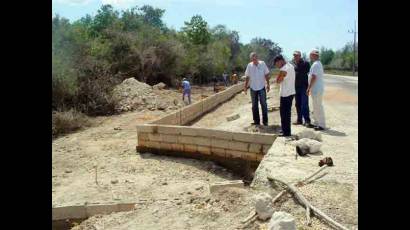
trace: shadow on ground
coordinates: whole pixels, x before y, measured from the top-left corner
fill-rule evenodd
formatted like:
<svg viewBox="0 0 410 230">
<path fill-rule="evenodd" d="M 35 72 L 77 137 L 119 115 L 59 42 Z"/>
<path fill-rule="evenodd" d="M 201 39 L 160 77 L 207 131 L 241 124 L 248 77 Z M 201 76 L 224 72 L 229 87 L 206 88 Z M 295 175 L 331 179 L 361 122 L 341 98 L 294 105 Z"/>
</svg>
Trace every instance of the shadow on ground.
<svg viewBox="0 0 410 230">
<path fill-rule="evenodd" d="M 338 131 L 336 130 L 329 129 L 322 131 L 323 133 L 328 135 L 335 136 L 347 136 L 347 134 L 343 132 Z"/>
</svg>

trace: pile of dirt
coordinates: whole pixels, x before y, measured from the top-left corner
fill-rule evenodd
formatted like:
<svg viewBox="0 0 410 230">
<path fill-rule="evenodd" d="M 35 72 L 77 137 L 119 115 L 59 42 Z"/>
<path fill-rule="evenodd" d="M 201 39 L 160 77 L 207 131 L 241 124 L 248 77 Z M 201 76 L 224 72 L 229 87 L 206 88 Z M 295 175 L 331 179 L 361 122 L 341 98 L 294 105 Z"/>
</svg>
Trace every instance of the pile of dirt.
<svg viewBox="0 0 410 230">
<path fill-rule="evenodd" d="M 183 103 L 180 102 L 173 97 L 164 97 L 162 91 L 169 91 L 167 90 L 161 90 L 161 92 L 152 89 L 153 87 L 143 82 L 138 81 L 134 78 L 128 78 L 114 88 L 113 93 L 114 97 L 119 100 L 116 110 L 119 112 L 138 110 L 139 111 L 147 109 L 152 110 L 160 110 L 177 109 L 183 106 Z M 158 86 L 157 84 L 156 88 L 160 89 L 164 89 L 165 86 L 162 85 Z"/>
</svg>

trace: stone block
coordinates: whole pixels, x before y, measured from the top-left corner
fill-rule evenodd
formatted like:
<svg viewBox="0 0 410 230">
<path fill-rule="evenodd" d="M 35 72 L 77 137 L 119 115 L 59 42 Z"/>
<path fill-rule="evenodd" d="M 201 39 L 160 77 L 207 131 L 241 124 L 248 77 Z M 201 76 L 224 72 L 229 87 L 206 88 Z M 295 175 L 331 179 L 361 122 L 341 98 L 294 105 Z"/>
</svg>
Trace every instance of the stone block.
<svg viewBox="0 0 410 230">
<path fill-rule="evenodd" d="M 185 144 L 184 145 L 184 150 L 185 152 L 196 153 L 198 152 L 197 145 Z"/>
<path fill-rule="evenodd" d="M 243 152 L 242 156 L 241 158 L 245 160 L 254 161 L 256 161 L 257 160 L 256 155 L 258 154 L 247 152 Z"/>
<path fill-rule="evenodd" d="M 153 133 L 157 132 L 157 125 L 154 125 L 144 124 L 142 125 L 137 125 L 137 131 L 138 133 L 142 132 Z"/>
<path fill-rule="evenodd" d="M 211 154 L 217 156 L 222 157 L 226 157 L 226 154 L 225 149 L 221 148 L 213 147 L 211 147 Z"/>
<path fill-rule="evenodd" d="M 162 142 L 173 143 L 178 143 L 178 135 L 174 135 L 160 134 L 160 137 Z"/>
<path fill-rule="evenodd" d="M 249 145 L 249 143 L 242 142 L 230 141 L 229 144 L 229 149 L 243 151 L 245 152 L 248 151 Z"/>
<path fill-rule="evenodd" d="M 180 128 L 180 126 L 158 126 L 158 133 L 163 134 L 179 134 L 181 133 Z"/>
<path fill-rule="evenodd" d="M 203 154 L 210 155 L 211 153 L 211 148 L 207 146 L 197 146 L 198 152 L 202 153 Z"/>
<path fill-rule="evenodd" d="M 184 150 L 184 146 L 183 144 L 175 143 L 171 143 L 171 147 L 173 151 L 179 152 L 183 152 Z"/>
<path fill-rule="evenodd" d="M 148 133 L 138 133 L 137 136 L 138 136 L 138 140 L 149 140 Z"/>
<path fill-rule="evenodd" d="M 149 133 L 148 136 L 149 141 L 156 141 L 161 142 L 162 140 L 160 134 L 153 134 Z"/>
<path fill-rule="evenodd" d="M 226 149 L 226 157 L 229 158 L 242 158 L 242 154 L 246 152 L 236 150 Z"/>
<path fill-rule="evenodd" d="M 217 139 L 213 138 L 212 140 L 211 138 L 211 146 L 214 147 L 222 148 L 226 149 L 230 149 L 230 144 L 231 142 L 227 140 Z"/>
<path fill-rule="evenodd" d="M 262 146 L 261 144 L 251 143 L 250 142 L 249 147 L 248 151 L 250 152 L 257 153 L 262 153 Z"/>
</svg>

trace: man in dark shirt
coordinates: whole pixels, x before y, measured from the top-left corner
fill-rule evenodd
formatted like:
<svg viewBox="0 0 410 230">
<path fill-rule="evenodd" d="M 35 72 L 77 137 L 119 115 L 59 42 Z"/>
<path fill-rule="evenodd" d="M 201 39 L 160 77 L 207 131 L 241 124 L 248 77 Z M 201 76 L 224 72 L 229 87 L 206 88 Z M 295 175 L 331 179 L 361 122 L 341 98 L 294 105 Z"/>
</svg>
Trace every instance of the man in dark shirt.
<svg viewBox="0 0 410 230">
<path fill-rule="evenodd" d="M 314 127 L 311 122 L 309 115 L 309 106 L 308 97 L 306 92 L 308 85 L 308 75 L 310 68 L 310 64 L 301 57 L 300 51 L 295 51 L 293 55 L 294 57 L 293 64 L 294 64 L 296 76 L 295 81 L 295 87 L 296 93 L 295 97 L 296 101 L 297 121 L 293 125 L 299 125 L 303 124 L 302 118 L 304 119 L 305 125 L 310 128 Z"/>
</svg>

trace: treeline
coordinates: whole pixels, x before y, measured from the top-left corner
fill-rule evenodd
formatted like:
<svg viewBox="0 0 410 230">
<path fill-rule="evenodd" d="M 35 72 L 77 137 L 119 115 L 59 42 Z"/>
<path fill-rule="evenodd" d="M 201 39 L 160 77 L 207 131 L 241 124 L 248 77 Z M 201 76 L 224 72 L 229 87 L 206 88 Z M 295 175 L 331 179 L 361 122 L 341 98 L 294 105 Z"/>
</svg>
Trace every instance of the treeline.
<svg viewBox="0 0 410 230">
<path fill-rule="evenodd" d="M 52 18 L 52 111 L 65 111 L 73 109 L 88 115 L 106 115 L 114 112 L 115 100 L 111 95 L 112 88 L 125 79 L 132 77 L 151 85 L 161 82 L 171 85 L 175 85 L 176 81 L 189 74 L 193 82 L 199 84 L 209 82 L 212 76 L 222 74 L 225 70 L 229 73 L 233 71 L 242 72 L 249 61 L 249 54 L 252 50 L 258 52 L 260 58 L 266 61 L 269 66 L 273 67 L 272 59 L 283 51 L 274 41 L 257 37 L 248 44 L 239 43 L 239 32 L 230 30 L 225 25 L 220 25 L 210 28 L 206 21 L 199 15 L 194 16 L 186 22 L 184 27 L 179 31 L 167 27 L 161 19 L 165 11 L 148 5 L 136 7 L 119 12 L 109 5 L 103 5 L 94 16 L 87 15 L 79 20 L 72 22 L 57 15 Z"/>
<path fill-rule="evenodd" d="M 353 43 L 347 43 L 344 47 L 339 50 L 335 51 L 334 50 L 323 47 L 320 50 L 320 57 L 321 61 L 324 66 L 325 69 L 331 69 L 338 70 L 351 71 L 353 68 L 353 64 L 354 60 L 353 55 L 354 50 L 353 47 Z M 356 43 L 356 51 L 355 68 L 357 72 L 358 70 L 358 57 L 357 53 L 358 47 L 358 43 Z"/>
</svg>

